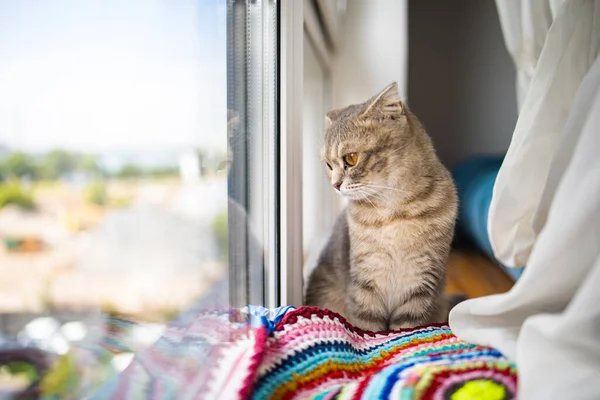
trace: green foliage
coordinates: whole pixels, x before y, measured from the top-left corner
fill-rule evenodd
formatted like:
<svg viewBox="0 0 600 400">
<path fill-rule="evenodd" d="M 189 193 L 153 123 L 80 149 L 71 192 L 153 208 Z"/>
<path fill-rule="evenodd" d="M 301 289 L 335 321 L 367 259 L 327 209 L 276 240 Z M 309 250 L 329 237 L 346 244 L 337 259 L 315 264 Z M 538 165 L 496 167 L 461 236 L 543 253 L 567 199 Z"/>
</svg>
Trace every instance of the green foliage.
<svg viewBox="0 0 600 400">
<path fill-rule="evenodd" d="M 105 184 L 101 182 L 97 182 L 88 186 L 85 190 L 85 200 L 91 204 L 102 206 L 108 206 L 108 197 Z"/>
<path fill-rule="evenodd" d="M 58 180 L 71 173 L 84 173 L 90 177 L 97 179 L 108 177 L 108 173 L 102 167 L 97 156 L 92 154 L 85 154 L 59 149 L 55 149 L 42 155 L 29 154 L 21 152 L 13 152 L 0 159 L 0 182 L 16 179 L 29 179 L 35 181 L 43 181 L 50 182 Z M 177 166 L 144 167 L 133 163 L 123 165 L 112 177 L 123 179 L 134 179 L 143 177 L 160 178 L 176 177 L 180 171 Z"/>
<path fill-rule="evenodd" d="M 1 160 L 0 161 L 0 181 L 5 181 L 12 178 L 28 178 L 33 179 L 37 178 L 39 170 L 33 159 L 25 153 L 17 152 L 13 152 Z"/>
<path fill-rule="evenodd" d="M 118 208 L 122 208 L 130 206 L 132 201 L 131 197 L 114 197 L 110 199 L 110 205 L 113 207 Z"/>
<path fill-rule="evenodd" d="M 73 392 L 79 385 L 82 376 L 77 372 L 76 363 L 73 354 L 68 353 L 59 357 L 48 372 L 43 378 L 40 384 L 41 393 L 47 398 L 59 398 L 69 392 Z"/>
<path fill-rule="evenodd" d="M 162 178 L 173 177 L 178 176 L 180 170 L 176 167 L 157 167 L 148 171 L 149 175 L 155 178 Z"/>
<path fill-rule="evenodd" d="M 67 173 L 75 171 L 77 166 L 77 155 L 68 152 L 63 150 L 53 150 L 42 157 L 40 164 L 40 169 L 42 177 L 49 180 L 55 180 Z"/>
<path fill-rule="evenodd" d="M 115 175 L 117 178 L 126 179 L 138 178 L 144 175 L 144 172 L 140 166 L 133 164 L 125 164 Z"/>
<path fill-rule="evenodd" d="M 227 264 L 228 256 L 228 216 L 226 212 L 220 214 L 216 216 L 212 223 L 213 234 L 217 243 L 219 255 L 220 260 Z"/>
<path fill-rule="evenodd" d="M 14 205 L 24 210 L 31 210 L 35 208 L 35 203 L 31 192 L 24 190 L 19 182 L 15 181 L 8 181 L 0 184 L 0 209 L 8 205 Z"/>
<path fill-rule="evenodd" d="M 40 378 L 35 366 L 27 362 L 17 361 L 11 361 L 6 364 L 1 366 L 0 369 L 1 370 L 13 376 L 22 376 L 30 383 L 36 382 Z"/>
<path fill-rule="evenodd" d="M 34 180 L 47 180 L 51 181 L 56 180 L 68 173 L 79 172 L 84 172 L 99 176 L 103 173 L 96 156 L 69 152 L 64 150 L 53 150 L 41 156 L 37 156 L 20 152 L 12 152 L 7 156 L 0 160 L 0 181 L 4 181 L 15 178 L 26 178 Z"/>
<path fill-rule="evenodd" d="M 103 173 L 96 156 L 87 154 L 88 155 L 82 155 L 79 161 L 79 169 L 84 172 L 99 174 Z"/>
<path fill-rule="evenodd" d="M 113 176 L 120 179 L 135 179 L 144 177 L 159 178 L 167 178 L 174 177 L 178 176 L 179 171 L 177 167 L 170 167 L 166 166 L 162 167 L 155 167 L 145 168 L 142 166 L 130 163 L 122 166 Z"/>
</svg>

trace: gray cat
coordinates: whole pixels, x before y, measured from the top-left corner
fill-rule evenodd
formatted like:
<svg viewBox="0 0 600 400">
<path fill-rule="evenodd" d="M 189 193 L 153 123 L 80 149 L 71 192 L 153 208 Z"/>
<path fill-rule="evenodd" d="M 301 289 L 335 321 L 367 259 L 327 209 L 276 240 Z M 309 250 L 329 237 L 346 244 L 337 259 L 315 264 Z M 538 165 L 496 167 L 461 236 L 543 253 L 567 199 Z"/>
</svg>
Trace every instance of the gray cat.
<svg viewBox="0 0 600 400">
<path fill-rule="evenodd" d="M 454 230 L 458 202 L 455 187 L 450 174 L 437 157 L 429 136 L 417 119 L 400 100 L 396 83 L 392 83 L 376 96 L 364 103 L 329 112 L 321 156 L 334 189 L 349 199 L 349 203 L 336 222 L 333 233 L 308 281 L 304 304 L 330 309 L 343 315 L 354 325 L 365 330 L 374 331 L 412 327 L 447 320 L 448 300 L 445 296 L 446 265 Z"/>
</svg>

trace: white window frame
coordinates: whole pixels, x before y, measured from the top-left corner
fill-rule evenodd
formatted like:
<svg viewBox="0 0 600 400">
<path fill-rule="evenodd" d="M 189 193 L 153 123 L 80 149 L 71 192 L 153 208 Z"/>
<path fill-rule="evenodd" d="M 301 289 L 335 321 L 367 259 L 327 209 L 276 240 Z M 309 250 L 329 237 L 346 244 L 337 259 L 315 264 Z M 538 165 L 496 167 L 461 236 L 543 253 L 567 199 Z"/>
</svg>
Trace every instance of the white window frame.
<svg viewBox="0 0 600 400">
<path fill-rule="evenodd" d="M 333 51 L 337 42 L 337 26 L 331 1 L 322 1 L 296 0 L 292 1 L 280 1 L 280 41 L 279 92 L 280 98 L 279 127 L 280 171 L 279 226 L 279 289 L 280 298 L 272 303 L 270 298 L 269 304 L 301 306 L 303 301 L 303 264 L 304 260 L 302 236 L 302 162 L 303 76 L 304 57 L 303 48 L 305 35 L 309 37 L 318 57 L 326 70 L 331 71 Z M 318 11 L 323 17 L 319 20 Z M 315 3 L 320 9 L 315 9 Z M 275 284 L 270 281 L 267 285 Z"/>
<path fill-rule="evenodd" d="M 280 211 L 279 230 L 280 278 L 279 282 L 280 292 L 279 304 L 298 306 L 302 305 L 303 282 L 302 269 L 303 254 L 302 233 L 302 125 L 303 59 L 303 17 L 304 1 L 280 1 L 280 77 L 279 82 L 280 106 L 279 121 L 280 135 L 279 139 L 280 151 Z"/>
</svg>

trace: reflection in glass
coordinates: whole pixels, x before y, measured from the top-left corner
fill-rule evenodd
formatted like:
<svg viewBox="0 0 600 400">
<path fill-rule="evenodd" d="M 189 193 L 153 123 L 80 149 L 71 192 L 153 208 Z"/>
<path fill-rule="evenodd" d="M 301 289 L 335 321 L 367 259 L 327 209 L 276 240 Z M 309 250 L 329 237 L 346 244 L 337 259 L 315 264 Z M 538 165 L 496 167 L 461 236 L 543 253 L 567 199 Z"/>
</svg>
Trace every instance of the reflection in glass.
<svg viewBox="0 0 600 400">
<path fill-rule="evenodd" d="M 80 368 L 77 385 L 87 394 L 113 374 L 127 367 L 136 353 L 151 345 L 165 330 L 167 324 L 186 310 L 192 309 L 220 282 L 228 282 L 228 246 L 229 224 L 227 166 L 226 2 L 214 0 L 156 1 L 152 2 L 87 0 L 83 2 L 57 1 L 0 2 L 0 395 L 40 390 L 60 396 L 61 382 L 56 377 L 75 364 Z M 46 373 L 50 378 L 38 383 Z"/>
</svg>

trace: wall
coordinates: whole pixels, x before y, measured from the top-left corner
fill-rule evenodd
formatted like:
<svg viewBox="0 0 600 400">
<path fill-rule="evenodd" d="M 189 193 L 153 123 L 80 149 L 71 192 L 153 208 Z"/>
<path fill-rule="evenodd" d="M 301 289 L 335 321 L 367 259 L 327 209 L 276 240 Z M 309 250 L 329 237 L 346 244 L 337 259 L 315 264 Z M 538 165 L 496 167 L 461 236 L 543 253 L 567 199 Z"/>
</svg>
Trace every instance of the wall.
<svg viewBox="0 0 600 400">
<path fill-rule="evenodd" d="M 404 98 L 406 91 L 407 52 L 407 0 L 348 0 L 347 7 L 340 29 L 340 43 L 335 56 L 332 76 L 333 88 L 333 107 L 339 107 L 362 102 L 386 87 L 391 81 L 396 80 Z"/>
<path fill-rule="evenodd" d="M 333 108 L 360 102 L 375 94 L 393 80 L 398 80 L 402 96 L 427 128 L 443 161 L 451 167 L 473 154 L 503 154 L 508 147 L 517 116 L 515 81 L 515 70 L 504 44 L 494 0 L 455 0 L 451 2 L 428 0 L 349 0 L 340 31 L 340 43 L 334 58 L 332 79 L 333 85 Z"/>
<path fill-rule="evenodd" d="M 478 153 L 489 153 L 502 154 L 507 150 L 517 117 L 515 82 L 515 70 L 504 44 L 494 0 L 454 0 L 450 2 L 427 0 L 410 0 L 408 8 L 409 34 L 408 92 L 410 98 L 409 105 L 412 110 L 422 121 L 432 137 L 442 159 L 448 166 L 453 166 L 470 155 Z"/>
</svg>

